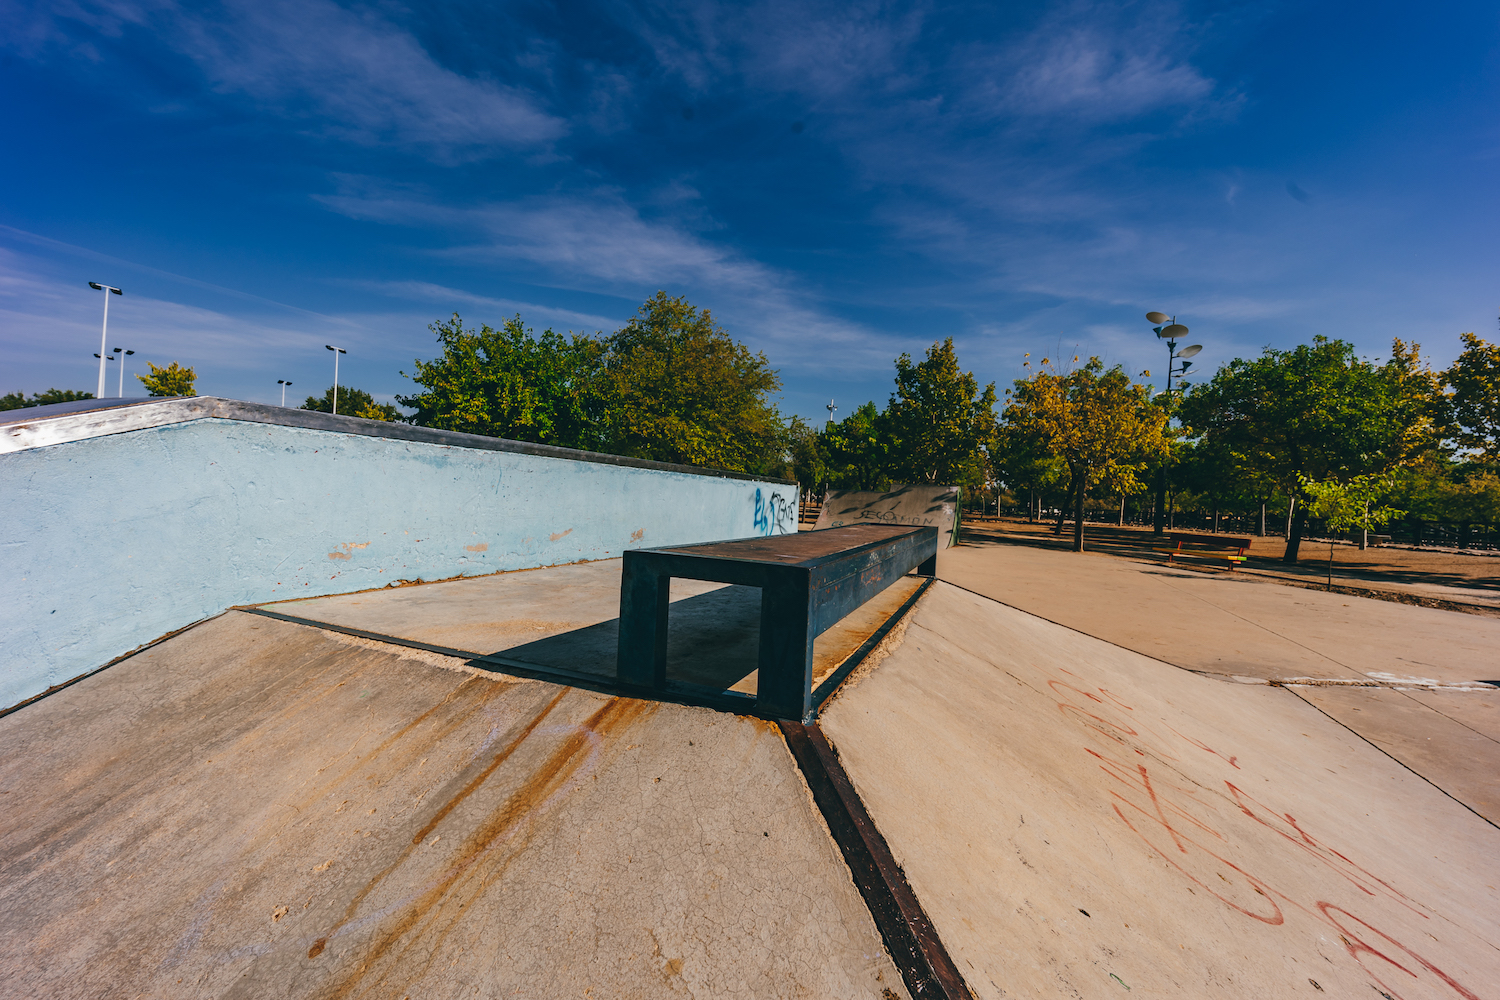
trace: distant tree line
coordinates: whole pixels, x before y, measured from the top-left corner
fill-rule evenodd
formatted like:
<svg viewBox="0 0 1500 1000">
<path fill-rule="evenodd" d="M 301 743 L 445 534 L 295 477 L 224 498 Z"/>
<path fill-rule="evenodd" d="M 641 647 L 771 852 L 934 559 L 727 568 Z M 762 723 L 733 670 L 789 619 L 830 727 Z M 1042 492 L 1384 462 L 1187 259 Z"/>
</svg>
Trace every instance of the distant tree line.
<svg viewBox="0 0 1500 1000">
<path fill-rule="evenodd" d="M 1236 517 L 1241 524 L 1265 513 L 1282 520 L 1288 539 L 1286 561 L 1294 562 L 1309 525 L 1366 523 L 1346 510 L 1351 497 L 1420 538 L 1423 527 L 1452 526 L 1452 541 L 1463 544 L 1500 524 L 1500 348 L 1466 332 L 1463 351 L 1449 370 L 1437 372 L 1424 362 L 1418 345 L 1395 341 L 1389 358 L 1381 363 L 1360 358 L 1350 342 L 1322 337 L 1288 350 L 1267 348 L 1258 358 L 1232 360 L 1205 383 L 1189 387 L 1183 396 L 1160 394 L 1148 403 L 1160 415 L 1159 433 L 1121 406 L 1107 422 L 1092 421 L 1098 433 L 1135 418 L 1135 450 L 1121 449 L 1120 470 L 1081 476 L 1062 439 L 1040 435 L 1035 402 L 1048 390 L 1043 372 L 1017 383 L 995 453 L 995 477 L 1012 503 L 1024 499 L 1029 511 L 1058 500 L 1059 529 L 1065 507 L 1081 522 L 1080 490 L 1086 490 L 1091 504 L 1118 503 L 1122 522 L 1127 498 L 1135 498 L 1137 517 L 1143 521 L 1154 499 L 1144 487 L 1162 468 L 1171 484 L 1170 513 L 1218 525 L 1221 515 Z M 1137 388 L 1134 407 L 1145 404 Z"/>
<path fill-rule="evenodd" d="M 79 391 L 63 390 L 53 388 L 41 393 L 35 393 L 29 398 L 22 392 L 14 392 L 0 396 L 0 411 L 51 404 L 91 399 L 95 398 L 92 393 Z"/>
</svg>

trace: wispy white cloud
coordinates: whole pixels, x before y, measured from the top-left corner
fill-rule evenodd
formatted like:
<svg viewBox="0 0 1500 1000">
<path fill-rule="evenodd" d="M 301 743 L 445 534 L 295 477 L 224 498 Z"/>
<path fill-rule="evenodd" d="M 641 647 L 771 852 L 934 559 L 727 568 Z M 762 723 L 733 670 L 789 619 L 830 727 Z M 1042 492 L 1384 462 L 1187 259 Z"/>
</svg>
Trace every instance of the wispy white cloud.
<svg viewBox="0 0 1500 1000">
<path fill-rule="evenodd" d="M 535 95 L 490 77 L 463 75 L 441 64 L 408 32 L 371 9 L 350 10 L 327 0 L 230 0 L 210 8 L 159 0 L 69 0 L 51 10 L 49 20 L 38 13 L 14 20 L 19 30 L 12 44 L 33 55 L 51 46 L 85 57 L 103 58 L 99 50 L 108 42 L 142 31 L 197 65 L 210 89 L 220 95 L 250 99 L 259 113 L 271 112 L 310 131 L 363 144 L 386 144 L 420 148 L 441 159 L 465 158 L 495 149 L 537 147 L 565 134 L 566 122 L 545 110 Z"/>
<path fill-rule="evenodd" d="M 575 198 L 556 196 L 457 208 L 430 203 L 411 193 L 372 193 L 325 196 L 324 204 L 352 218 L 473 233 L 436 254 L 469 261 L 506 262 L 546 276 L 551 283 L 640 300 L 659 289 L 687 293 L 701 303 L 708 300 L 721 321 L 739 320 L 735 333 L 760 348 L 774 348 L 778 362 L 796 366 L 819 362 L 831 348 L 840 351 L 842 365 L 852 371 L 889 364 L 901 339 L 843 319 L 818 306 L 815 297 L 800 291 L 791 277 L 666 219 L 648 219 L 610 192 Z M 402 286 L 431 301 L 503 302 L 419 283 Z"/>
<path fill-rule="evenodd" d="M 477 321 L 494 325 L 518 314 L 528 326 L 557 324 L 578 332 L 608 332 L 624 324 L 628 317 L 609 317 L 559 308 L 539 303 L 482 295 L 465 290 L 422 281 L 396 281 L 392 282 L 359 282 L 359 286 L 382 295 L 404 300 L 429 302 L 461 312 L 470 307 L 492 311 Z"/>
</svg>

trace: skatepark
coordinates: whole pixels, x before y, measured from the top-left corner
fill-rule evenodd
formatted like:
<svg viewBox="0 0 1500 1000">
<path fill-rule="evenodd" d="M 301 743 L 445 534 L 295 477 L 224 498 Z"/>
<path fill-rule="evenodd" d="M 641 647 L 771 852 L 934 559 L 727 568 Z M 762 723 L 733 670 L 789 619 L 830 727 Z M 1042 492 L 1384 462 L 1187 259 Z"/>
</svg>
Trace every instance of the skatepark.
<svg viewBox="0 0 1500 1000">
<path fill-rule="evenodd" d="M 543 452 L 486 451 L 461 435 L 385 439 L 345 418 L 278 414 L 177 400 L 163 417 L 91 409 L 5 426 L 8 544 L 25 568 L 7 583 L 6 712 L 0 719 L 3 996 L 563 997 L 951 997 L 1278 996 L 1493 997 L 1500 971 L 1500 618 L 1298 587 L 1252 574 L 1100 552 L 1066 553 L 976 531 L 936 553 L 935 573 L 901 575 L 808 642 L 806 717 L 764 712 L 758 654 L 765 614 L 757 587 L 674 578 L 656 691 L 621 683 L 623 552 L 745 538 L 795 538 L 796 486 Z M 35 543 L 45 529 L 123 509 L 110 554 Z M 152 495 L 139 455 L 163 455 L 202 474 L 196 487 Z M 332 494 L 369 498 L 337 509 L 285 496 L 287 462 Z M 86 480 L 77 469 L 96 452 L 115 473 Z M 417 498 L 392 502 L 381 482 L 399 482 Z"/>
</svg>

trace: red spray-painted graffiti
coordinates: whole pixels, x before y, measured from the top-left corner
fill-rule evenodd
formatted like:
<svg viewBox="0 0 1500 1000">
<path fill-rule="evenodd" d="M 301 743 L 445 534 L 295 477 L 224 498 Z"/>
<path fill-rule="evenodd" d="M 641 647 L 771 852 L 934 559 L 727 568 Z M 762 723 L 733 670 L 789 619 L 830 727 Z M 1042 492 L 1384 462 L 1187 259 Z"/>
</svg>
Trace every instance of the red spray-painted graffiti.
<svg viewBox="0 0 1500 1000">
<path fill-rule="evenodd" d="M 1242 771 L 1238 756 L 1224 755 L 1203 741 L 1161 723 L 1172 737 L 1158 735 L 1133 707 L 1105 689 L 1090 686 L 1070 670 L 1058 670 L 1070 679 L 1049 679 L 1060 713 L 1113 746 L 1082 748 L 1114 782 L 1110 792 L 1113 813 L 1158 856 L 1199 889 L 1245 917 L 1269 926 L 1285 926 L 1288 912 L 1299 912 L 1334 930 L 1349 955 L 1381 991 L 1393 1000 L 1403 1000 L 1399 989 L 1415 987 L 1419 982 L 1445 987 L 1466 1000 L 1479 1000 L 1478 995 L 1402 942 L 1344 907 L 1322 899 L 1300 899 L 1296 888 L 1282 891 L 1265 878 L 1253 875 L 1232 858 L 1236 850 L 1222 828 L 1236 813 L 1275 835 L 1275 841 L 1331 871 L 1365 897 L 1396 904 L 1425 921 L 1431 918 L 1420 904 L 1312 834 L 1290 813 L 1264 804 L 1232 780 L 1224 779 L 1224 793 L 1177 778 L 1176 770 L 1165 764 L 1181 760 L 1169 750 L 1193 748 L 1214 756 L 1234 771 Z M 1219 814 L 1226 805 L 1230 810 L 1228 817 Z"/>
</svg>

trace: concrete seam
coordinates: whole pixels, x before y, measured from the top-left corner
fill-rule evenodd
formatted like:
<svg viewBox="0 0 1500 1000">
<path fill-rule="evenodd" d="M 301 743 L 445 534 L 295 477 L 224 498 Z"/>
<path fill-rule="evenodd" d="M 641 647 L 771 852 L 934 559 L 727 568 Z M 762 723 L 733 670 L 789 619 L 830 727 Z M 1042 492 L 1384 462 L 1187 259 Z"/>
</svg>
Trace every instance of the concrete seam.
<svg viewBox="0 0 1500 1000">
<path fill-rule="evenodd" d="M 234 609 L 227 609 L 216 614 L 200 619 L 180 628 L 164 634 L 112 659 L 104 664 L 52 686 L 41 692 L 13 705 L 0 710 L 1 718 L 50 696 L 143 652 L 167 640 L 185 632 L 199 625 L 217 618 Z"/>
<path fill-rule="evenodd" d="M 1488 818 L 1395 756 L 1387 750 L 1343 722 L 1303 696 L 1293 688 L 1282 688 L 1328 719 L 1380 752 L 1413 775 L 1470 812 L 1484 822 L 1500 830 L 1500 824 Z"/>
</svg>

